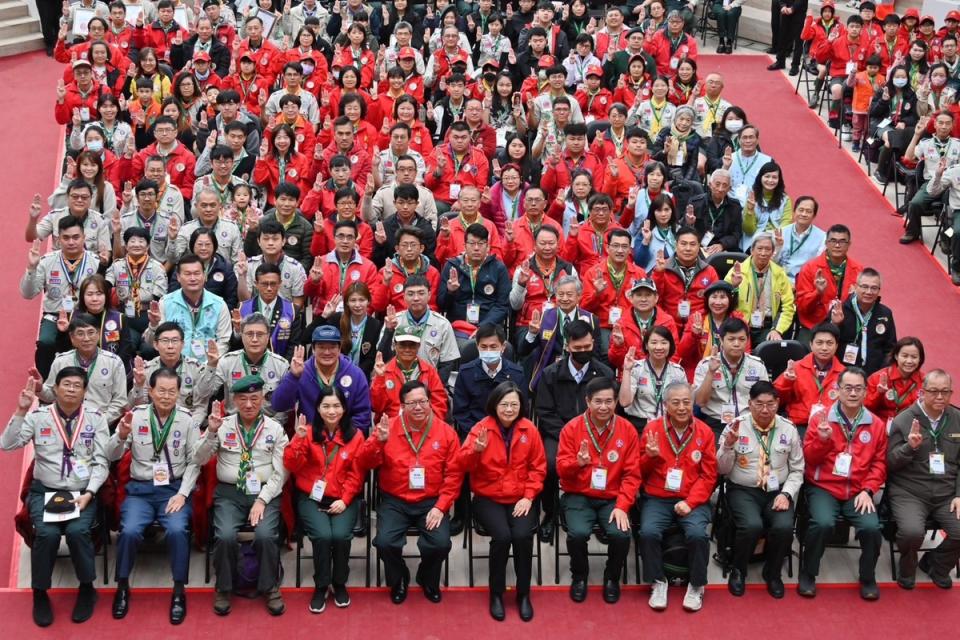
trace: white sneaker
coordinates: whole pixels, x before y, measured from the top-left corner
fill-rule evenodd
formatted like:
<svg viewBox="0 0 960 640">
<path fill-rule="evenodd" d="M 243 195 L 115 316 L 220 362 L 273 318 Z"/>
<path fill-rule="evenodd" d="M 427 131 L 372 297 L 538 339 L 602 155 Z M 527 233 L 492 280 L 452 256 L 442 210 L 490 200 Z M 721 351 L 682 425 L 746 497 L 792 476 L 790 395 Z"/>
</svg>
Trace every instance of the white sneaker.
<svg viewBox="0 0 960 640">
<path fill-rule="evenodd" d="M 683 602 L 683 609 L 693 612 L 698 611 L 702 608 L 704 592 L 704 587 L 695 587 L 688 584 L 687 590 Z"/>
<path fill-rule="evenodd" d="M 665 581 L 655 581 L 652 586 L 652 591 L 648 603 L 651 608 L 655 610 L 663 610 L 667 608 L 668 596 L 668 583 Z"/>
</svg>

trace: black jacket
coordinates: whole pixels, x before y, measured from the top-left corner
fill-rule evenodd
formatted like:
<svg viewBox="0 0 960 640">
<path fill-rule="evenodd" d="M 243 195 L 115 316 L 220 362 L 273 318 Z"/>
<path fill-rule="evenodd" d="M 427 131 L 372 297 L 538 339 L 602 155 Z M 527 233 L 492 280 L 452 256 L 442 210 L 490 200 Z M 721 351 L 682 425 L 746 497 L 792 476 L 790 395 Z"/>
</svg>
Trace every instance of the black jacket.
<svg viewBox="0 0 960 640">
<path fill-rule="evenodd" d="M 488 397 L 495 387 L 504 382 L 511 381 L 523 390 L 523 372 L 520 366 L 506 358 L 502 358 L 500 370 L 493 379 L 484 371 L 482 362 L 478 359 L 468 362 L 460 367 L 454 389 L 453 402 L 453 423 L 461 437 L 465 438 L 474 425 L 487 415 L 485 408 Z M 522 403 L 527 402 L 524 396 Z"/>
<path fill-rule="evenodd" d="M 441 273 L 437 302 L 438 306 L 451 323 L 460 320 L 468 320 L 467 314 L 468 304 L 477 303 L 480 307 L 477 325 L 487 323 L 504 325 L 510 315 L 509 294 L 512 284 L 505 265 L 493 256 L 488 256 L 478 271 L 475 290 L 471 290 L 471 282 L 468 272 L 469 268 L 465 265 L 462 257 L 450 258 L 445 265 Z M 457 269 L 460 286 L 455 292 L 448 291 L 447 284 L 451 269 Z"/>
<path fill-rule="evenodd" d="M 738 200 L 727 195 L 720 207 L 714 207 L 712 195 L 708 192 L 694 197 L 689 201 L 694 207 L 696 218 L 695 227 L 701 239 L 706 231 L 711 231 L 714 237 L 707 245 L 720 244 L 724 251 L 739 251 L 740 240 L 742 233 L 742 206 Z"/>
<path fill-rule="evenodd" d="M 591 380 L 598 377 L 614 378 L 614 371 L 594 357 L 588 365 L 588 370 L 578 385 L 569 370 L 569 354 L 546 368 L 536 388 L 536 411 L 539 429 L 542 436 L 558 440 L 561 430 L 566 423 L 586 410 L 585 386 Z"/>
<path fill-rule="evenodd" d="M 231 52 L 214 35 L 209 51 L 213 70 L 222 79 L 228 75 L 231 58 Z M 171 45 L 170 57 L 173 68 L 178 71 L 184 67 L 188 61 L 192 61 L 196 43 L 200 36 L 196 34 L 179 45 Z"/>
<path fill-rule="evenodd" d="M 849 296 L 844 302 L 842 307 L 844 318 L 838 327 L 840 331 L 840 337 L 837 357 L 843 362 L 846 348 L 850 345 L 858 347 L 857 358 L 853 365 L 862 368 L 869 375 L 883 368 L 893 347 L 897 340 L 897 334 L 892 311 L 878 300 L 874 305 L 872 313 L 867 325 L 867 351 L 865 360 L 861 344 L 862 336 L 857 330 L 858 320 L 853 308 L 854 296 Z"/>
<path fill-rule="evenodd" d="M 397 215 L 392 215 L 383 220 L 384 229 L 387 237 L 385 244 L 376 244 L 373 252 L 372 261 L 381 269 L 389 259 L 393 257 L 396 251 L 396 237 L 401 225 Z M 431 262 L 435 266 L 439 268 L 434 256 L 436 248 L 436 233 L 431 223 L 424 217 L 416 214 L 412 225 L 422 232 L 424 239 L 424 249 L 423 253 Z"/>
</svg>

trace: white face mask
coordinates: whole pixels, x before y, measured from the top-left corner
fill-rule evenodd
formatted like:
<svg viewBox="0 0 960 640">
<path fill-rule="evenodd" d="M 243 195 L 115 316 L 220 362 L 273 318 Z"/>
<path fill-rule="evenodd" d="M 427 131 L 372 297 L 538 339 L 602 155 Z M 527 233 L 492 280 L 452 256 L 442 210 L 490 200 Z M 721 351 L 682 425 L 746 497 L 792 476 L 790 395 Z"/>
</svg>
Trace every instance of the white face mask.
<svg viewBox="0 0 960 640">
<path fill-rule="evenodd" d="M 744 124 L 743 120 L 739 120 L 727 119 L 725 126 L 726 130 L 731 133 L 737 133 L 743 128 Z"/>
<path fill-rule="evenodd" d="M 902 88 L 906 86 L 908 82 L 908 79 L 904 78 L 894 78 L 893 81 L 893 85 L 898 88 Z"/>
<path fill-rule="evenodd" d="M 496 351 L 479 351 L 479 357 L 481 361 L 485 364 L 490 365 L 496 365 L 500 361 L 502 352 L 498 350 Z"/>
</svg>

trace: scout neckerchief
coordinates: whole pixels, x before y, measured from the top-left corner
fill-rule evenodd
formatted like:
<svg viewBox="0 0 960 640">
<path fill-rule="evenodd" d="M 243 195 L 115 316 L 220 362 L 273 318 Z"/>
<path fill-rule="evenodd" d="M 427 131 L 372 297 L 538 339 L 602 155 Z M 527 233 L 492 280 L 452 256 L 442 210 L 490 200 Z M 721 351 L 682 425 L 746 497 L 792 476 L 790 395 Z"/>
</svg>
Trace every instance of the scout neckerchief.
<svg viewBox="0 0 960 640">
<path fill-rule="evenodd" d="M 152 462 L 159 462 L 161 451 L 165 455 L 169 472 L 172 478 L 173 472 L 172 465 L 166 445 L 167 440 L 175 420 L 176 414 L 176 409 L 175 407 L 161 427 L 155 406 L 151 406 L 148 411 L 152 444 L 154 452 Z"/>
<path fill-rule="evenodd" d="M 894 403 L 897 409 L 898 414 L 905 404 L 908 397 L 917 387 L 917 382 L 908 378 L 903 378 L 901 374 L 901 379 L 909 381 L 910 383 L 909 387 L 901 394 L 898 395 L 891 381 L 891 387 L 887 390 L 886 399 Z M 892 366 L 889 370 L 895 370 L 896 366 Z"/>
<path fill-rule="evenodd" d="M 615 429 L 614 427 L 615 417 L 611 417 L 604 426 L 602 424 L 602 429 L 595 425 L 591 419 L 589 410 L 584 413 L 584 422 L 587 433 L 593 447 L 600 456 L 601 462 L 603 458 L 602 454 L 606 448 L 614 434 Z M 603 438 L 602 446 L 600 441 Z"/>
<path fill-rule="evenodd" d="M 650 129 L 650 133 L 653 134 L 658 133 L 662 127 L 662 119 L 664 111 L 669 103 L 665 98 L 662 100 L 662 104 L 658 107 L 656 103 L 656 99 L 655 97 L 650 100 L 653 119 Z"/>
<path fill-rule="evenodd" d="M 745 356 L 740 359 L 735 373 L 721 350 L 719 356 L 721 364 L 720 370 L 724 380 L 725 385 L 730 392 L 731 396 L 731 400 L 734 405 L 735 414 L 739 416 L 739 405 L 736 387 L 741 374 L 745 368 Z"/>
<path fill-rule="evenodd" d="M 827 259 L 827 265 L 834 279 L 837 290 L 837 296 L 840 297 L 843 293 L 843 285 L 847 263 L 846 258 L 838 265 L 833 265 L 831 261 Z"/>
<path fill-rule="evenodd" d="M 398 255 L 395 255 L 391 261 L 401 272 L 404 276 L 405 279 L 415 275 L 422 275 L 426 273 L 426 265 L 424 263 L 424 258 L 422 255 L 418 262 L 418 266 L 410 270 L 407 269 Z"/>
<path fill-rule="evenodd" d="M 75 418 L 62 415 L 59 406 L 55 404 L 50 406 L 50 413 L 63 443 L 62 458 L 60 474 L 61 479 L 71 474 L 73 469 L 72 459 L 74 455 L 73 450 L 80 433 L 83 424 L 84 410 L 82 404 Z"/>
<path fill-rule="evenodd" d="M 618 138 L 613 129 L 612 128 L 608 130 L 609 138 L 614 145 L 617 157 L 622 157 L 623 153 L 623 149 L 625 140 L 625 128 Z"/>
<path fill-rule="evenodd" d="M 866 362 L 867 350 L 867 340 L 868 326 L 875 308 L 875 304 L 864 314 L 860 309 L 858 302 L 858 295 L 854 293 L 850 302 L 856 318 L 856 334 L 861 335 L 860 345 L 861 349 L 860 354 L 862 362 Z"/>
<path fill-rule="evenodd" d="M 655 415 L 660 415 L 662 411 L 662 398 L 665 385 L 665 380 L 666 374 L 669 368 L 669 362 L 665 360 L 660 375 L 657 375 L 649 357 L 644 361 L 653 382 L 654 388 Z M 651 321 L 654 319 L 652 315 Z"/>
<path fill-rule="evenodd" d="M 428 415 L 427 423 L 420 438 L 419 443 L 414 444 L 413 438 L 411 432 L 408 428 L 403 412 L 400 413 L 400 420 L 402 429 L 406 440 L 416 457 L 416 464 L 419 464 L 420 460 L 419 453 L 427 439 L 433 424 L 433 414 L 431 410 Z"/>
<path fill-rule="evenodd" d="M 412 313 L 408 309 L 406 312 L 407 322 L 408 328 L 412 329 L 416 334 L 417 336 L 422 338 L 422 336 L 427 327 L 431 312 L 428 308 L 419 320 L 413 317 Z"/>
<path fill-rule="evenodd" d="M 244 369 L 245 375 L 260 375 L 260 372 L 266 363 L 267 357 L 266 351 L 261 357 L 259 362 L 255 363 L 249 359 L 245 350 L 241 351 L 241 363 Z"/>
<path fill-rule="evenodd" d="M 396 363 L 398 369 L 403 376 L 405 382 L 419 379 L 421 373 L 419 359 L 414 359 L 412 366 L 408 368 L 404 368 L 398 359 Z"/>
<path fill-rule="evenodd" d="M 340 449 L 340 445 L 335 442 L 335 433 L 331 433 L 321 428 L 321 440 L 319 443 L 325 455 L 323 473 L 324 477 L 328 469 L 335 459 Z"/>
<path fill-rule="evenodd" d="M 81 257 L 71 260 L 67 259 L 61 250 L 60 257 L 60 261 L 70 292 L 70 297 L 75 297 L 79 287 L 87 262 L 87 253 L 85 250 Z"/>
<path fill-rule="evenodd" d="M 654 325 L 656 317 L 656 308 L 654 308 L 648 320 L 643 320 L 640 316 L 639 312 L 635 309 L 632 310 L 633 317 L 640 333 L 641 339 L 641 345 L 645 340 L 645 338 Z"/>
<path fill-rule="evenodd" d="M 718 353 L 720 350 L 720 346 L 719 327 L 722 323 L 722 321 L 718 323 L 715 321 L 713 313 L 709 313 L 706 322 L 706 332 L 709 337 L 705 349 L 704 356 L 710 355 L 713 353 Z"/>
<path fill-rule="evenodd" d="M 126 266 L 131 278 L 131 287 L 130 300 L 133 302 L 135 314 L 139 316 L 141 312 L 140 287 L 141 289 L 141 277 L 145 271 L 150 256 L 146 254 L 139 259 L 134 259 L 128 254 L 126 258 Z"/>
<path fill-rule="evenodd" d="M 934 136 L 932 139 L 935 149 L 940 159 L 944 158 L 949 148 L 950 144 L 950 140 L 949 136 L 946 141 L 940 141 L 938 137 Z"/>
<path fill-rule="evenodd" d="M 252 470 L 252 451 L 255 444 L 263 430 L 265 422 L 262 412 L 259 412 L 255 420 L 253 427 L 249 429 L 244 428 L 238 414 L 237 419 L 237 429 L 240 435 L 239 439 L 241 448 L 240 461 L 236 486 L 239 492 L 246 494 L 246 484 L 247 476 Z"/>
<path fill-rule="evenodd" d="M 607 262 L 607 269 L 611 282 L 619 298 L 620 291 L 624 283 L 627 271 L 626 263 L 624 266 L 619 272 L 615 270 L 609 259 Z"/>
<path fill-rule="evenodd" d="M 758 486 L 766 489 L 766 482 L 768 475 L 766 468 L 768 464 L 772 460 L 771 451 L 772 446 L 775 441 L 776 427 L 776 417 L 774 417 L 770 426 L 765 430 L 761 430 L 751 416 L 750 422 L 761 448 L 762 454 L 758 466 Z M 764 442 L 764 435 L 768 437 Z"/>
<path fill-rule="evenodd" d="M 710 131 L 713 129 L 713 125 L 716 121 L 718 111 L 722 103 L 722 99 L 719 96 L 713 103 L 708 96 L 704 95 L 703 98 L 707 106 L 707 114 L 702 125 L 705 130 Z"/>
<path fill-rule="evenodd" d="M 554 288 L 553 284 L 559 272 L 559 265 L 556 257 L 548 268 L 541 268 L 540 264 L 536 255 L 534 255 L 530 262 L 531 270 L 542 278 L 548 301 L 553 298 L 554 292 Z"/>
<path fill-rule="evenodd" d="M 680 458 L 687 447 L 692 441 L 695 429 L 692 424 L 688 425 L 682 430 L 677 430 L 665 414 L 663 420 L 664 432 L 669 445 L 675 457 L 675 462 L 679 463 Z M 687 434 L 685 438 L 682 435 Z"/>
<path fill-rule="evenodd" d="M 359 363 L 360 350 L 364 331 L 367 320 L 367 316 L 364 316 L 359 325 L 354 323 L 351 318 L 351 344 L 350 359 L 355 364 Z"/>
<path fill-rule="evenodd" d="M 338 358 L 336 367 L 335 367 L 333 375 L 327 380 L 325 380 L 315 362 L 315 374 L 316 380 L 322 394 L 330 392 L 335 385 L 339 371 L 340 362 Z"/>
<path fill-rule="evenodd" d="M 95 366 L 99 353 L 99 347 L 95 351 L 93 356 L 85 366 L 77 350 L 74 350 L 74 356 L 75 366 L 85 369 L 86 377 L 88 383 L 95 370 Z M 105 310 L 104 315 L 105 317 Z"/>
<path fill-rule="evenodd" d="M 449 109 L 453 120 L 455 121 L 463 114 L 465 107 L 465 99 L 461 98 L 461 102 L 459 107 L 455 107 L 451 98 L 448 102 Z M 454 156 L 452 149 L 451 145 L 451 156 Z"/>
<path fill-rule="evenodd" d="M 668 227 L 664 231 L 658 224 L 654 228 L 654 236 L 664 245 L 664 257 L 669 258 L 672 253 L 675 253 L 676 243 L 676 239 L 672 228 Z"/>
</svg>

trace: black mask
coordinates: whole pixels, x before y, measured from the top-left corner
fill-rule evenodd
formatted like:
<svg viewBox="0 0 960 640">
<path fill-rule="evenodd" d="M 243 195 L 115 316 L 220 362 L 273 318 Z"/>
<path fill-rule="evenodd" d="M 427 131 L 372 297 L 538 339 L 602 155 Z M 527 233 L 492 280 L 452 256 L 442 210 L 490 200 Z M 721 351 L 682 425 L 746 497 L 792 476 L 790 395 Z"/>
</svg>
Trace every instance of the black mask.
<svg viewBox="0 0 960 640">
<path fill-rule="evenodd" d="M 580 365 L 584 365 L 590 362 L 593 356 L 593 351 L 579 351 L 577 352 L 571 352 L 570 355 L 571 359 L 576 363 Z"/>
</svg>

